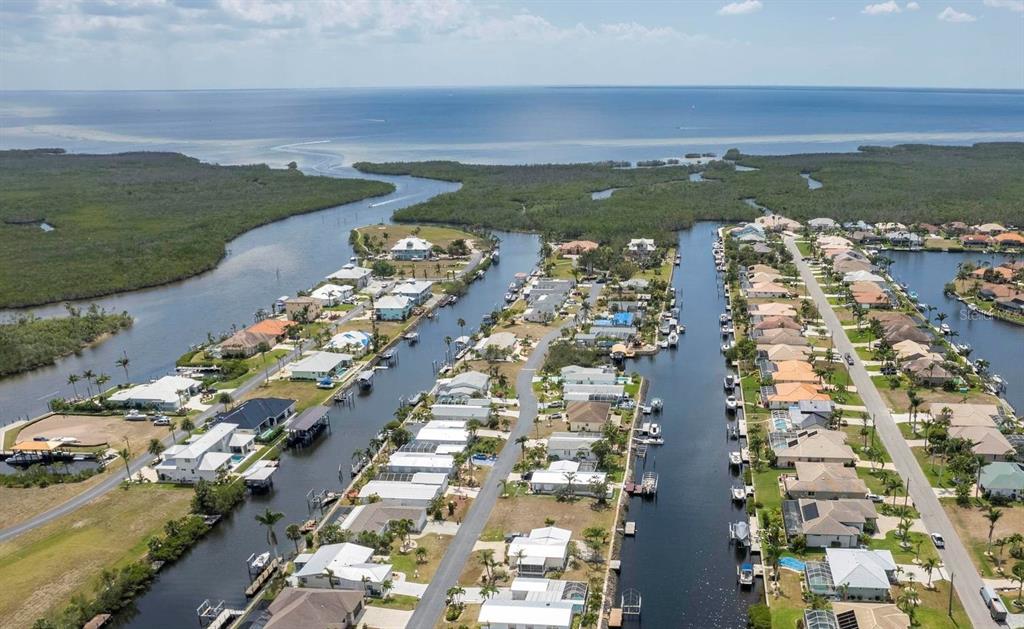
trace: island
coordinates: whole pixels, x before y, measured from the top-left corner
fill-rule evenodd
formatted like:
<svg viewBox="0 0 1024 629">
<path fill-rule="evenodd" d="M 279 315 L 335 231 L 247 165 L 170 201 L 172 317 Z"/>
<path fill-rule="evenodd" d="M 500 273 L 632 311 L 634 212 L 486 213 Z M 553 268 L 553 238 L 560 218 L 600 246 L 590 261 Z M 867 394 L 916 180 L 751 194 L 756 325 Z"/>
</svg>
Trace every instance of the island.
<svg viewBox="0 0 1024 629">
<path fill-rule="evenodd" d="M 23 307 L 65 300 L 86 299 L 180 280 L 211 269 L 224 257 L 226 243 L 244 232 L 272 221 L 392 192 L 393 186 L 384 182 L 303 175 L 293 163 L 288 169 L 274 169 L 262 164 L 226 166 L 205 163 L 178 153 L 141 152 L 104 155 L 68 154 L 61 149 L 0 151 L 0 307 Z"/>
</svg>

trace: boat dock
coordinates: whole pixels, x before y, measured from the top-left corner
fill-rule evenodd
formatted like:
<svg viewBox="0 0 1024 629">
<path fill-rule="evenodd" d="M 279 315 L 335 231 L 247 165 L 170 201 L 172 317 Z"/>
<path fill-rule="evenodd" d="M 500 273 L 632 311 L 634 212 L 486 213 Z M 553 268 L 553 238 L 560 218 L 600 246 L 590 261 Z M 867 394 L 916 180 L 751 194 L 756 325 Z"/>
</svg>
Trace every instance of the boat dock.
<svg viewBox="0 0 1024 629">
<path fill-rule="evenodd" d="M 248 598 L 255 596 L 260 590 L 273 576 L 282 563 L 280 557 L 275 557 L 252 581 L 245 591 L 245 596 Z"/>
<path fill-rule="evenodd" d="M 624 488 L 627 493 L 636 496 L 655 496 L 658 488 L 658 474 L 655 472 L 645 472 L 639 482 L 627 482 Z"/>
<path fill-rule="evenodd" d="M 314 406 L 300 413 L 291 423 L 288 427 L 288 435 L 287 442 L 289 446 L 302 447 L 308 446 L 315 438 L 325 430 L 330 430 L 330 426 L 327 407 L 321 406 Z"/>
</svg>

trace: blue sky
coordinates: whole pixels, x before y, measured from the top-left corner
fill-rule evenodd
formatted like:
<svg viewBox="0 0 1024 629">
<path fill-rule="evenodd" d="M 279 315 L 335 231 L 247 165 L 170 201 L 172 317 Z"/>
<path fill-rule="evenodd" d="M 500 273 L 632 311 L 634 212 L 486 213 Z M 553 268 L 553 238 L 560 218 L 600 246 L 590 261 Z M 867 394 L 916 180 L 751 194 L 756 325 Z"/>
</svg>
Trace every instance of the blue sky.
<svg viewBox="0 0 1024 629">
<path fill-rule="evenodd" d="M 0 5 L 0 89 L 181 89 L 447 85 L 850 85 L 1024 89 L 1024 0 L 927 1 L 761 0 L 666 2 L 475 2 L 468 0 L 77 0 L 4 0 Z"/>
</svg>

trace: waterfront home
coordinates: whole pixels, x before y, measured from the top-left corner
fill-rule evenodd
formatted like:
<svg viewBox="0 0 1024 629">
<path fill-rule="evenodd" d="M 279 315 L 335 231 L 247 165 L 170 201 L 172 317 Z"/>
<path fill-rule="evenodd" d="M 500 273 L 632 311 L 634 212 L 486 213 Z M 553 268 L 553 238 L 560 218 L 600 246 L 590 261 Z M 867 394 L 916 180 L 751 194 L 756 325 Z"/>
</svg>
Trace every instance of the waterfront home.
<svg viewBox="0 0 1024 629">
<path fill-rule="evenodd" d="M 232 459 L 237 454 L 232 452 L 231 444 L 238 428 L 236 424 L 224 423 L 214 423 L 206 432 L 190 436 L 186 443 L 169 446 L 161 455 L 161 461 L 153 466 L 159 480 L 180 483 L 194 483 L 201 479 L 212 482 L 216 480 L 221 473 L 230 469 L 232 463 L 241 459 Z M 249 435 L 249 446 L 243 446 L 245 451 L 239 454 L 247 454 L 252 448 L 251 435 Z"/>
<path fill-rule="evenodd" d="M 479 354 L 483 355 L 487 353 L 489 348 L 493 348 L 490 352 L 497 352 L 501 355 L 510 355 L 515 349 L 517 342 L 517 338 L 512 332 L 495 332 L 477 342 L 473 349 Z"/>
<path fill-rule="evenodd" d="M 340 525 L 343 530 L 351 531 L 355 535 L 367 531 L 377 534 L 383 534 L 392 522 L 407 520 L 412 523 L 411 532 L 417 534 L 423 531 L 427 523 L 427 516 L 426 509 L 422 507 L 393 505 L 382 502 L 377 502 L 368 504 L 355 506 L 344 518 Z"/>
<path fill-rule="evenodd" d="M 438 381 L 435 391 L 437 398 L 475 398 L 486 397 L 489 388 L 490 378 L 487 374 L 477 371 L 466 371 L 446 380 Z"/>
<path fill-rule="evenodd" d="M 868 271 L 852 271 L 844 274 L 842 281 L 847 284 L 852 284 L 856 282 L 866 282 L 880 284 L 885 283 L 885 278 Z"/>
<path fill-rule="evenodd" d="M 229 411 L 218 414 L 214 421 L 236 425 L 238 430 L 253 433 L 257 435 L 284 423 L 296 413 L 296 401 L 291 399 L 277 398 L 254 398 L 245 401 Z"/>
<path fill-rule="evenodd" d="M 904 340 L 893 344 L 892 348 L 895 353 L 898 360 L 902 362 L 924 357 L 930 356 L 934 354 L 929 346 L 912 340 Z"/>
<path fill-rule="evenodd" d="M 385 280 L 371 279 L 364 288 L 360 289 L 360 293 L 368 296 L 373 299 L 378 299 L 390 291 L 394 284 L 394 282 Z"/>
<path fill-rule="evenodd" d="M 260 333 L 245 329 L 235 333 L 211 349 L 210 355 L 215 358 L 247 358 L 256 354 L 261 347 L 270 348 L 276 344 L 276 338 L 272 335 Z"/>
<path fill-rule="evenodd" d="M 759 357 L 771 361 L 776 362 L 794 360 L 801 360 L 806 361 L 811 356 L 812 352 L 811 348 L 806 346 L 798 346 L 782 344 L 773 344 L 771 345 L 759 345 L 757 349 Z"/>
<path fill-rule="evenodd" d="M 516 577 L 511 582 L 508 593 L 514 601 L 528 601 L 538 603 L 560 603 L 569 602 L 573 604 L 575 613 L 582 613 L 584 605 L 587 599 L 588 587 L 585 582 L 560 580 L 534 577 Z M 503 595 L 502 600 L 507 600 Z"/>
<path fill-rule="evenodd" d="M 965 223 L 961 221 L 954 221 L 946 223 L 942 226 L 944 230 L 950 233 L 955 234 L 960 234 L 966 232 L 970 227 Z"/>
<path fill-rule="evenodd" d="M 442 420 L 433 420 L 424 424 L 416 432 L 415 441 L 438 445 L 447 444 L 461 446 L 463 449 L 467 444 L 469 440 L 469 434 L 465 427 L 465 422 L 461 422 L 462 427 L 459 427 L 450 422 Z"/>
<path fill-rule="evenodd" d="M 575 461 L 561 460 L 550 463 L 547 469 L 534 471 L 529 481 L 530 490 L 536 494 L 554 494 L 571 489 L 573 494 L 578 495 L 594 496 L 596 491 L 602 491 L 596 487 L 598 483 L 606 486 L 607 475 L 603 472 L 593 471 L 583 471 L 579 462 Z"/>
<path fill-rule="evenodd" d="M 343 266 L 342 268 L 327 276 L 327 280 L 337 280 L 342 284 L 347 284 L 353 286 L 357 289 L 361 289 L 366 287 L 372 275 L 372 270 L 368 268 L 357 266 L 354 264 L 350 263 Z"/>
<path fill-rule="evenodd" d="M 835 617 L 837 622 L 836 629 L 860 628 L 867 629 L 912 629 L 911 618 L 895 604 L 865 603 L 858 603 L 847 601 L 837 601 L 832 604 L 831 612 Z M 813 629 L 813 625 L 805 625 L 809 629 Z"/>
<path fill-rule="evenodd" d="M 1006 231 L 1005 227 L 996 223 L 987 223 L 971 227 L 972 231 L 981 234 L 987 234 L 991 235 L 1001 233 Z"/>
<path fill-rule="evenodd" d="M 857 459 L 856 455 L 846 443 L 846 432 L 835 431 L 816 428 L 797 432 L 769 432 L 769 442 L 776 456 L 776 467 L 793 467 L 799 462 L 836 463 L 846 465 L 853 465 Z"/>
<path fill-rule="evenodd" d="M 628 341 L 636 337 L 638 332 L 636 327 L 630 326 L 616 326 L 612 325 L 606 326 L 600 326 L 594 325 L 591 329 L 599 338 L 606 339 L 611 339 L 619 341 Z"/>
<path fill-rule="evenodd" d="M 598 335 L 595 333 L 578 333 L 573 337 L 573 341 L 576 345 L 586 347 L 594 347 L 598 346 Z"/>
<path fill-rule="evenodd" d="M 759 271 L 752 274 L 748 274 L 747 281 L 749 285 L 761 284 L 773 282 L 778 282 L 783 276 L 778 272 L 773 270 L 771 271 Z"/>
<path fill-rule="evenodd" d="M 1008 266 L 998 266 L 992 267 L 984 266 L 971 271 L 971 277 L 978 279 L 999 283 L 1004 283 L 1012 281 L 1014 274 L 1014 269 Z"/>
<path fill-rule="evenodd" d="M 740 242 L 755 243 L 762 243 L 766 241 L 766 233 L 762 226 L 752 223 L 748 223 L 732 229 L 729 233 L 733 238 Z"/>
<path fill-rule="evenodd" d="M 331 283 L 327 283 L 311 291 L 309 297 L 318 301 L 324 307 L 331 307 L 339 305 L 342 302 L 352 296 L 354 288 L 350 285 L 340 285 Z"/>
<path fill-rule="evenodd" d="M 988 496 L 995 496 L 1013 500 L 1024 500 L 1024 464 L 1016 462 L 995 462 L 984 466 L 981 471 L 979 485 L 980 489 Z"/>
<path fill-rule="evenodd" d="M 560 369 L 560 377 L 563 384 L 616 384 L 618 376 L 616 370 L 612 366 L 592 367 L 584 367 L 576 365 L 570 365 Z"/>
<path fill-rule="evenodd" d="M 869 493 L 867 485 L 858 475 L 856 469 L 836 463 L 795 462 L 796 475 L 785 475 L 781 477 L 786 495 L 794 499 L 809 498 L 826 500 L 843 499 L 866 499 Z"/>
<path fill-rule="evenodd" d="M 629 241 L 626 248 L 626 255 L 631 259 L 641 264 L 645 263 L 655 255 L 657 248 L 654 240 L 645 238 L 634 238 Z"/>
<path fill-rule="evenodd" d="M 802 326 L 792 317 L 778 316 L 768 316 L 753 325 L 753 335 L 756 336 L 767 330 L 780 329 L 787 329 L 799 332 L 802 330 Z"/>
<path fill-rule="evenodd" d="M 406 237 L 399 240 L 390 249 L 392 259 L 397 260 L 410 261 L 425 260 L 429 259 L 434 245 L 428 241 L 424 239 L 416 237 Z"/>
<path fill-rule="evenodd" d="M 874 266 L 870 262 L 853 259 L 845 258 L 842 259 L 836 258 L 832 266 L 834 271 L 838 273 L 846 273 L 858 271 L 870 271 L 874 270 Z"/>
<path fill-rule="evenodd" d="M 611 406 L 608 402 L 594 401 L 575 401 L 568 403 L 566 410 L 567 418 L 571 432 L 603 433 L 605 427 L 610 421 L 610 410 Z"/>
<path fill-rule="evenodd" d="M 941 386 L 947 382 L 951 381 L 954 377 L 943 365 L 943 361 L 935 358 L 926 356 L 909 361 L 902 365 L 903 370 L 914 381 L 925 385 L 934 386 Z"/>
<path fill-rule="evenodd" d="M 761 331 L 758 336 L 754 339 L 757 345 L 778 345 L 805 346 L 809 345 L 808 340 L 798 331 L 781 328 Z"/>
<path fill-rule="evenodd" d="M 875 229 L 880 232 L 885 232 L 902 230 L 906 230 L 908 228 L 905 224 L 898 222 L 880 222 L 875 225 Z"/>
<path fill-rule="evenodd" d="M 794 404 L 798 404 L 802 401 L 830 401 L 830 396 L 826 393 L 822 392 L 818 386 L 803 382 L 782 382 L 771 386 L 761 388 L 760 394 L 762 403 L 767 409 L 787 409 Z"/>
<path fill-rule="evenodd" d="M 421 305 L 427 302 L 432 295 L 432 287 L 434 283 L 430 281 L 410 279 L 397 283 L 391 290 L 392 294 L 410 299 L 414 305 Z"/>
<path fill-rule="evenodd" d="M 312 554 L 300 554 L 295 559 L 295 571 L 292 578 L 301 587 L 366 591 L 369 595 L 378 596 L 382 594 L 381 584 L 391 577 L 392 565 L 384 563 L 372 563 L 373 549 L 352 543 L 322 545 Z"/>
<path fill-rule="evenodd" d="M 404 321 L 411 315 L 414 304 L 408 297 L 396 295 L 386 295 L 374 301 L 374 314 L 378 320 L 389 321 Z"/>
<path fill-rule="evenodd" d="M 1024 293 L 1018 293 L 1016 296 L 1001 298 L 995 300 L 995 308 L 1016 315 L 1024 315 Z"/>
<path fill-rule="evenodd" d="M 835 229 L 838 227 L 838 223 L 834 219 L 826 217 L 819 217 L 817 218 L 813 218 L 807 221 L 808 228 L 815 231 L 821 231 Z"/>
<path fill-rule="evenodd" d="M 983 248 L 992 244 L 993 240 L 991 236 L 983 234 L 966 234 L 959 237 L 960 242 L 964 247 L 977 248 Z"/>
<path fill-rule="evenodd" d="M 190 397 L 198 393 L 202 386 L 201 382 L 190 378 L 169 374 L 149 383 L 132 386 L 125 389 L 121 389 L 109 396 L 108 402 L 134 408 L 150 408 L 160 411 L 178 411 L 183 407 Z"/>
<path fill-rule="evenodd" d="M 1014 247 L 1019 247 L 1024 246 L 1024 235 L 1018 232 L 1005 232 L 997 235 L 993 237 L 993 242 L 1000 245 Z"/>
<path fill-rule="evenodd" d="M 1015 452 L 1013 446 L 997 428 L 984 426 L 950 426 L 948 430 L 948 437 L 968 440 L 973 444 L 971 449 L 975 456 L 984 462 L 1004 461 L 1015 458 Z"/>
<path fill-rule="evenodd" d="M 891 245 L 899 247 L 920 247 L 924 240 L 918 234 L 902 229 L 900 230 L 888 231 L 883 234 L 884 238 L 889 241 Z"/>
<path fill-rule="evenodd" d="M 843 229 L 850 231 L 860 231 L 869 232 L 875 230 L 875 226 L 862 220 L 858 220 L 856 221 L 843 223 Z"/>
<path fill-rule="evenodd" d="M 881 289 L 873 285 L 869 287 L 861 285 L 851 287 L 851 294 L 853 302 L 864 308 L 887 308 L 892 305 L 892 301 L 889 295 Z"/>
<path fill-rule="evenodd" d="M 289 364 L 290 378 L 294 380 L 313 380 L 318 381 L 327 378 L 332 378 L 352 364 L 353 358 L 352 354 L 347 354 L 324 351 L 314 351 L 309 353 L 302 358 Z"/>
<path fill-rule="evenodd" d="M 766 367 L 762 372 L 763 376 L 771 377 L 774 383 L 800 382 L 814 384 L 820 383 L 820 377 L 815 373 L 813 365 L 810 362 L 798 360 L 787 360 L 775 362 L 763 361 Z"/>
<path fill-rule="evenodd" d="M 956 403 L 934 402 L 929 405 L 928 409 L 930 414 L 935 418 L 942 416 L 944 411 L 948 411 L 951 426 L 972 426 L 997 427 L 1003 424 L 1006 420 L 999 406 L 991 404 Z"/>
<path fill-rule="evenodd" d="M 566 402 L 581 401 L 595 401 L 614 402 L 625 398 L 624 385 L 612 384 L 566 384 L 563 388 L 563 397 Z"/>
<path fill-rule="evenodd" d="M 857 601 L 885 601 L 890 599 L 890 585 L 896 582 L 896 564 L 890 551 L 840 548 L 826 548 L 826 562 L 808 562 L 806 566 L 806 575 L 808 588 L 812 593 L 833 598 L 841 588 L 845 599 Z"/>
<path fill-rule="evenodd" d="M 801 229 L 801 224 L 797 221 L 790 219 L 778 214 L 766 214 L 768 215 L 759 216 L 755 219 L 755 223 L 762 226 L 765 230 L 770 232 L 797 231 Z"/>
<path fill-rule="evenodd" d="M 764 282 L 751 285 L 746 291 L 748 298 L 760 298 L 789 297 L 792 292 L 784 285 L 774 282 Z"/>
<path fill-rule="evenodd" d="M 560 255 L 564 256 L 571 255 L 580 255 L 599 248 L 599 243 L 588 240 L 574 240 L 556 245 Z"/>
<path fill-rule="evenodd" d="M 573 626 L 574 604 L 570 601 L 551 601 L 509 600 L 501 598 L 492 598 L 484 601 L 480 608 L 478 619 L 479 626 L 485 626 L 491 629 L 515 629 L 523 627 L 534 627 L 548 629 L 569 629 Z"/>
<path fill-rule="evenodd" d="M 831 424 L 835 406 L 832 401 L 806 400 L 791 406 L 786 410 L 772 410 L 772 422 L 768 428 L 772 431 L 797 431 L 815 428 L 825 428 Z"/>
<path fill-rule="evenodd" d="M 770 302 L 772 303 L 750 304 L 748 311 L 752 317 L 784 316 L 791 317 L 795 317 L 797 313 L 794 307 L 788 303 Z"/>
<path fill-rule="evenodd" d="M 1009 285 L 990 282 L 986 282 L 977 288 L 977 296 L 982 299 L 990 301 L 1005 298 L 1012 298 L 1021 295 L 1020 291 L 1014 287 Z"/>
<path fill-rule="evenodd" d="M 566 567 L 569 555 L 569 545 L 572 533 L 570 530 L 554 527 L 534 528 L 528 535 L 515 536 L 510 542 L 506 556 L 510 567 L 515 567 L 519 576 L 543 577 L 548 571 L 563 571 Z"/>
<path fill-rule="evenodd" d="M 528 306 L 523 315 L 525 320 L 535 323 L 549 323 L 555 319 L 565 300 L 565 295 L 541 294 L 536 296 L 531 296 L 528 300 Z"/>
<path fill-rule="evenodd" d="M 872 231 L 854 231 L 849 236 L 852 241 L 862 245 L 866 245 L 878 243 L 883 240 L 880 235 Z"/>
<path fill-rule="evenodd" d="M 337 350 L 357 356 L 361 356 L 369 350 L 372 339 L 370 335 L 365 332 L 357 330 L 351 330 L 335 334 L 324 347 L 328 350 Z"/>
<path fill-rule="evenodd" d="M 454 404 L 435 404 L 430 407 L 433 418 L 437 420 L 459 420 L 463 422 L 474 419 L 485 424 L 489 421 L 491 411 L 489 399 L 467 399 Z"/>
<path fill-rule="evenodd" d="M 313 322 L 320 316 L 323 306 L 321 301 L 312 297 L 299 296 L 285 300 L 284 305 L 285 312 L 290 319 L 301 322 Z"/>
<path fill-rule="evenodd" d="M 817 500 L 813 499 L 784 500 L 782 509 L 787 536 L 791 539 L 798 535 L 804 536 L 808 548 L 857 548 L 860 544 L 860 538 L 862 534 L 876 530 L 878 514 L 873 503 L 864 499 Z"/>
<path fill-rule="evenodd" d="M 593 444 L 603 439 L 603 435 L 599 433 L 575 432 L 554 432 L 548 437 L 547 444 L 548 459 L 559 460 L 585 461 L 594 462 L 598 459 L 592 452 Z"/>
<path fill-rule="evenodd" d="M 749 266 L 744 269 L 748 277 L 760 273 L 773 274 L 779 276 L 781 276 L 777 269 L 769 265 L 758 263 Z"/>
<path fill-rule="evenodd" d="M 362 502 L 373 502 L 378 499 L 385 503 L 394 505 L 424 507 L 429 506 L 433 500 L 444 493 L 446 487 L 442 485 L 433 483 L 418 483 L 402 481 L 370 480 L 359 490 L 358 497 Z"/>
<path fill-rule="evenodd" d="M 818 235 L 815 240 L 815 241 L 819 248 L 824 249 L 833 249 L 839 251 L 847 251 L 853 249 L 853 243 L 845 237 L 837 235 Z"/>
<path fill-rule="evenodd" d="M 264 629 L 297 629 L 311 627 L 330 627 L 334 629 L 350 629 L 358 626 L 365 610 L 363 602 L 365 593 L 361 590 L 332 590 L 285 587 L 274 599 L 262 614 L 257 624 Z"/>
<path fill-rule="evenodd" d="M 423 452 L 398 451 L 391 454 L 384 468 L 386 472 L 411 474 L 420 472 L 450 474 L 455 470 L 455 461 L 452 455 Z"/>
</svg>

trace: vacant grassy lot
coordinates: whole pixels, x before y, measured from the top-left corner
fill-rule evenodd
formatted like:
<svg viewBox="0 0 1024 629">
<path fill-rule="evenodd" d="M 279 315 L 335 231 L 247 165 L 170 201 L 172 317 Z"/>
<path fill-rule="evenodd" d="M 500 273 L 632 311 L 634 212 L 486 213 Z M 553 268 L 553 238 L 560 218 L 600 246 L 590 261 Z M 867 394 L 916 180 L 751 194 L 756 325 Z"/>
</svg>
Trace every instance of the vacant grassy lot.
<svg viewBox="0 0 1024 629">
<path fill-rule="evenodd" d="M 399 225 L 390 224 L 388 225 L 370 225 L 362 227 L 356 229 L 361 238 L 375 243 L 379 246 L 381 251 L 387 251 L 400 240 L 407 237 L 416 237 L 424 239 L 435 245 L 446 248 L 457 239 L 476 242 L 477 238 L 472 234 L 458 229 L 435 225 L 415 225 L 411 224 Z"/>
<path fill-rule="evenodd" d="M 248 399 L 262 397 L 278 397 L 296 400 L 296 411 L 301 411 L 318 404 L 322 404 L 335 390 L 319 389 L 314 381 L 295 381 L 278 379 L 262 384 L 256 387 L 241 399 Z"/>
<path fill-rule="evenodd" d="M 781 569 L 779 579 L 780 593 L 778 597 L 769 594 L 768 600 L 771 612 L 773 629 L 796 629 L 798 621 L 802 620 L 803 610 L 806 606 L 803 600 L 802 587 L 803 580 L 802 575 L 787 569 Z"/>
<path fill-rule="evenodd" d="M 4 505 L 0 512 L 0 528 L 6 528 L 20 523 L 63 503 L 101 481 L 105 474 L 116 473 L 124 474 L 124 467 L 116 464 L 110 467 L 104 474 L 99 474 L 79 483 L 74 483 L 51 485 L 44 488 L 35 487 L 25 488 L 0 487 L 0 504 Z"/>
<path fill-rule="evenodd" d="M 990 523 L 985 517 L 985 510 L 975 507 L 959 507 L 954 500 L 942 500 L 942 505 L 966 547 L 971 551 L 972 559 L 984 576 L 995 576 L 994 562 L 984 554 L 988 548 L 988 535 Z M 1024 506 L 1018 505 L 999 508 L 1003 514 L 996 524 L 992 536 L 993 541 L 1024 531 Z M 1008 549 L 1004 548 L 1002 557 L 1004 568 L 1009 569 L 1016 561 L 1009 556 Z M 998 546 L 993 546 L 992 551 L 998 558 L 999 552 Z"/>
<path fill-rule="evenodd" d="M 5 585 L 0 590 L 0 615 L 5 626 L 27 627 L 49 610 L 60 607 L 75 593 L 89 588 L 101 570 L 141 556 L 145 551 L 145 539 L 161 530 L 167 520 L 185 515 L 193 493 L 189 490 L 159 485 L 144 485 L 111 492 L 73 513 L 0 545 L 0 581 Z"/>
<path fill-rule="evenodd" d="M 0 307 L 32 305 L 67 299 L 81 299 L 183 279 L 214 267 L 223 256 L 226 242 L 250 229 L 282 218 L 391 192 L 395 188 L 384 182 L 304 176 L 300 171 L 271 169 L 263 165 L 225 166 L 207 164 L 180 154 L 148 152 L 105 155 L 67 154 L 42 151 L 0 151 Z M 56 229 L 45 233 L 37 224 L 44 219 Z"/>
<path fill-rule="evenodd" d="M 406 553 L 399 552 L 400 542 L 395 542 L 390 558 L 394 571 L 405 573 L 407 580 L 411 582 L 428 583 L 433 577 L 452 539 L 451 536 L 429 534 L 413 540 L 417 547 L 427 549 L 427 555 L 421 564 L 417 558 L 415 548 Z"/>
</svg>

